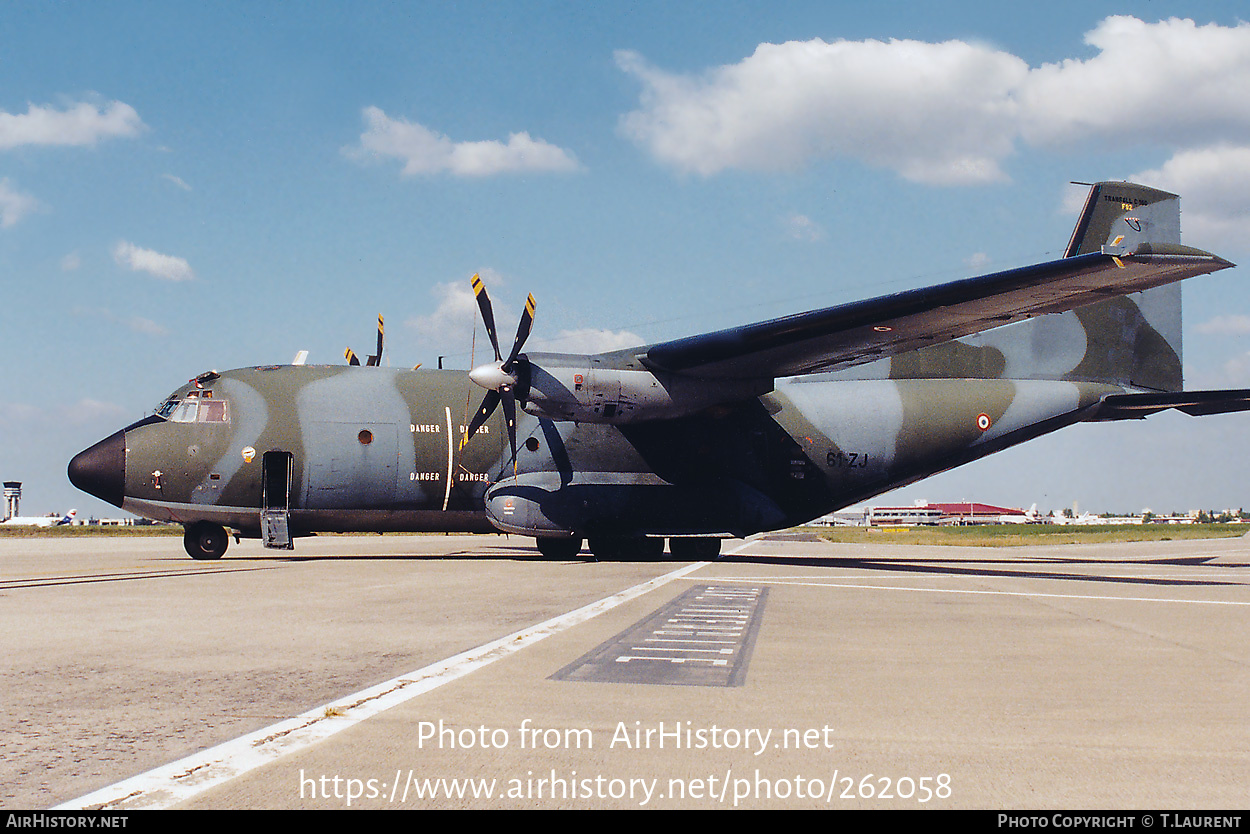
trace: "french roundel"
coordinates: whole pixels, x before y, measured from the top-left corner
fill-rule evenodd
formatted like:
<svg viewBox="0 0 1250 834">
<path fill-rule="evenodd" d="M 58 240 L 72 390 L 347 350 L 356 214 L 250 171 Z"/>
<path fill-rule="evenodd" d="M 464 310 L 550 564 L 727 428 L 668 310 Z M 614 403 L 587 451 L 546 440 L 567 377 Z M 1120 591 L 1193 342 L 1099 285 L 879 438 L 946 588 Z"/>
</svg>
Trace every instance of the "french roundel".
<svg viewBox="0 0 1250 834">
<path fill-rule="evenodd" d="M 992 424 L 992 421 L 988 414 L 982 413 L 977 416 L 976 421 L 977 427 L 982 431 L 988 430 Z"/>
</svg>

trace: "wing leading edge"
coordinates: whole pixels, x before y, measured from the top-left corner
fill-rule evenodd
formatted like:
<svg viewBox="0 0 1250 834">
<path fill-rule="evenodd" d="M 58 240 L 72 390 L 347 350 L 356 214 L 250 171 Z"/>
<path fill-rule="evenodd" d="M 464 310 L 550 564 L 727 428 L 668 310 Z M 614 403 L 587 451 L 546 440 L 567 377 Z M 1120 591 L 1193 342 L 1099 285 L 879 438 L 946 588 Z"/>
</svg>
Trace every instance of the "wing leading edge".
<svg viewBox="0 0 1250 834">
<path fill-rule="evenodd" d="M 1101 251 L 833 307 L 653 345 L 632 352 L 651 370 L 703 378 L 737 379 L 790 376 L 843 369 L 1048 313 L 1061 312 L 1233 266 L 1231 262 L 1205 251 L 1168 243 L 1141 243 L 1131 253 L 1106 245 Z"/>
</svg>

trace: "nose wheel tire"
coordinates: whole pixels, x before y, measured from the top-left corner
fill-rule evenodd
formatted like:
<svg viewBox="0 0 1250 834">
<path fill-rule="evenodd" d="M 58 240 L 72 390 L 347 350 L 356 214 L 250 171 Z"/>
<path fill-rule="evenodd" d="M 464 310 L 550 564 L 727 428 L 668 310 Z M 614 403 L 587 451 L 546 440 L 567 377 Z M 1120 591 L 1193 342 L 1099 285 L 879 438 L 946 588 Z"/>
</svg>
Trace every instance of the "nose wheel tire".
<svg viewBox="0 0 1250 834">
<path fill-rule="evenodd" d="M 209 522 L 196 522 L 186 527 L 184 537 L 184 547 L 189 555 L 195 560 L 212 560 L 221 558 L 227 550 L 228 544 L 228 536 L 226 530 L 219 525 Z"/>
</svg>

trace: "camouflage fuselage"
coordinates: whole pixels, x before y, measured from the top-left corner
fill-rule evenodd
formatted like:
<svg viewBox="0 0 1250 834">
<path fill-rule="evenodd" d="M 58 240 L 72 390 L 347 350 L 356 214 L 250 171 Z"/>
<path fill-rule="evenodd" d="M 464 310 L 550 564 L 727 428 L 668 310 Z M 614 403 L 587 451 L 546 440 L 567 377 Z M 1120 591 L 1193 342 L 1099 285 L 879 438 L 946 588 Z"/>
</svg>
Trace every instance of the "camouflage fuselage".
<svg viewBox="0 0 1250 834">
<path fill-rule="evenodd" d="M 684 418 L 615 425 L 560 422 L 520 414 L 516 467 L 498 414 L 461 449 L 459 441 L 480 393 L 461 372 L 352 367 L 274 366 L 236 370 L 174 392 L 170 401 L 215 403 L 210 417 L 172 408 L 125 430 L 124 508 L 147 517 L 186 524 L 206 520 L 252 535 L 258 535 L 266 453 L 290 453 L 289 505 L 292 534 L 326 531 L 483 531 L 497 528 L 535 535 L 743 535 L 792 525 L 1085 418 L 1084 413 L 1120 386 L 1068 381 L 987 379 L 799 379 L 780 384 L 772 393 Z M 532 501 L 541 512 L 527 515 L 505 498 Z"/>
<path fill-rule="evenodd" d="M 225 551 L 225 527 L 263 538 L 268 547 L 290 547 L 290 536 L 325 531 L 505 531 L 536 536 L 544 556 L 572 557 L 586 536 L 596 554 L 616 555 L 625 540 L 634 555 L 659 556 L 654 539 L 667 537 L 670 552 L 697 556 L 717 552 L 719 538 L 787 527 L 1082 420 L 1136 419 L 1170 407 L 1195 415 L 1250 410 L 1250 390 L 1185 392 L 1182 383 L 1181 280 L 1232 266 L 1222 257 L 1181 245 L 1179 197 L 1130 182 L 1094 183 L 1062 259 L 637 348 L 590 355 L 520 353 L 535 313 L 531 297 L 507 360 L 499 352 L 488 295 L 476 276 L 474 289 L 497 359 L 470 372 L 381 369 L 381 319 L 377 354 L 366 367 L 271 366 L 204 374 L 174 393 L 156 414 L 84 450 L 69 465 L 70 480 L 85 491 L 144 516 L 186 524 L 185 547 L 194 558 L 217 558 Z M 514 457 L 505 416 L 519 406 Z"/>
</svg>

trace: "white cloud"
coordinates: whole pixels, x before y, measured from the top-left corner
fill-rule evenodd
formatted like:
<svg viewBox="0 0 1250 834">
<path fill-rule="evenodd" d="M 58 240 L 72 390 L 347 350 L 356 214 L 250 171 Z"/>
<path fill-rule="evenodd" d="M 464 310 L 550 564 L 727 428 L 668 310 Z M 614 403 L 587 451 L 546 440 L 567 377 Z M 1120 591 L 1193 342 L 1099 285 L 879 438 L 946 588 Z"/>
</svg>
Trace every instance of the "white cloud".
<svg viewBox="0 0 1250 834">
<path fill-rule="evenodd" d="M 787 237 L 796 240 L 814 242 L 824 238 L 824 230 L 820 225 L 805 215 L 795 213 L 785 218 L 784 223 Z"/>
<path fill-rule="evenodd" d="M 527 132 L 511 133 L 506 143 L 494 140 L 456 142 L 417 123 L 390 117 L 378 107 L 367 107 L 363 112 L 368 128 L 361 136 L 359 145 L 345 148 L 344 152 L 353 159 L 384 158 L 398 159 L 403 162 L 402 174 L 408 176 L 446 173 L 464 177 L 482 177 L 505 173 L 531 172 L 564 172 L 580 170 L 580 166 L 572 153 L 542 140 L 532 138 Z"/>
<path fill-rule="evenodd" d="M 710 175 L 729 169 L 777 170 L 798 168 L 817 159 L 846 158 L 892 170 L 907 180 L 939 184 L 973 184 L 1005 179 L 1001 165 L 1021 143 L 1050 148 L 1080 142 L 1169 143 L 1182 148 L 1199 144 L 1250 145 L 1250 97 L 1238 93 L 1250 88 L 1250 23 L 1229 27 L 1175 19 L 1154 23 L 1123 16 L 1107 18 L 1085 36 L 1098 55 L 1030 68 L 1021 58 L 987 46 L 961 41 L 810 41 L 760 45 L 744 60 L 693 74 L 672 73 L 653 67 L 635 52 L 618 52 L 617 65 L 642 83 L 639 108 L 621 118 L 621 131 L 660 161 L 684 172 Z"/>
<path fill-rule="evenodd" d="M 164 280 L 179 282 L 194 279 L 195 275 L 188 262 L 183 258 L 162 254 L 149 249 L 144 249 L 126 241 L 118 241 L 112 252 L 114 259 L 118 264 L 131 270 L 144 272 Z"/>
<path fill-rule="evenodd" d="M 85 102 L 71 105 L 62 110 L 30 104 L 25 114 L 16 114 L 0 111 L 0 151 L 26 145 L 90 146 L 104 138 L 136 136 L 145 126 L 132 106 L 119 101 L 114 101 L 103 105 Z"/>
<path fill-rule="evenodd" d="M 1223 364 L 1224 381 L 1221 383 L 1230 387 L 1241 387 L 1250 386 L 1250 352 L 1236 356 Z"/>
<path fill-rule="evenodd" d="M 1250 144 L 1243 146 L 1222 145 L 1178 152 L 1160 168 L 1134 174 L 1133 179 L 1180 194 L 1182 198 L 1184 241 L 1192 240 L 1205 249 L 1223 243 L 1232 243 L 1243 247 L 1250 236 Z"/>
<path fill-rule="evenodd" d="M 192 189 L 190 185 L 180 178 L 174 175 L 166 173 L 161 177 L 172 183 L 181 189 L 187 191 L 191 191 Z"/>
<path fill-rule="evenodd" d="M 1208 144 L 1236 136 L 1245 138 L 1250 127 L 1250 97 L 1234 92 L 1250 89 L 1250 23 L 1229 27 L 1212 24 L 1198 26 L 1191 20 L 1172 19 L 1150 24 L 1130 16 L 1116 16 L 1105 19 L 1085 36 L 1085 42 L 1100 52 L 1087 60 L 1070 59 L 1033 69 L 1018 93 L 1022 129 L 1026 140 L 1035 144 L 1081 141 L 1093 136 L 1109 138 L 1117 143 L 1151 141 Z"/>
<path fill-rule="evenodd" d="M 982 182 L 1003 179 L 998 161 L 1011 152 L 1013 139 L 1011 91 L 1029 72 L 1024 60 L 1000 51 L 955 40 L 936 44 L 909 40 L 810 42 L 761 44 L 752 55 L 737 64 L 718 67 L 697 77 L 667 73 L 652 66 L 634 52 L 618 52 L 617 65 L 643 82 L 642 107 L 622 118 L 621 131 L 663 161 L 684 171 L 708 175 L 729 168 L 767 170 L 794 169 L 817 157 L 851 157 L 898 171 L 909 179 L 930 182 Z"/>
<path fill-rule="evenodd" d="M 149 319 L 139 316 L 120 316 L 105 308 L 93 308 L 77 307 L 73 310 L 76 315 L 96 318 L 112 324 L 119 324 L 135 332 L 147 335 L 159 337 L 166 336 L 169 332 L 167 328 Z"/>
<path fill-rule="evenodd" d="M 1075 217 L 1082 211 L 1090 193 L 1089 185 L 1070 182 L 1064 185 L 1060 199 L 1058 211 L 1061 215 Z"/>
<path fill-rule="evenodd" d="M 169 330 L 165 327 L 149 319 L 139 316 L 131 316 L 129 317 L 120 317 L 119 321 L 131 330 L 143 334 L 158 337 L 169 335 Z"/>
<path fill-rule="evenodd" d="M 983 268 L 990 263 L 990 258 L 988 254 L 984 252 L 977 252 L 964 259 L 964 264 L 970 268 L 977 269 Z"/>
<path fill-rule="evenodd" d="M 81 264 L 81 259 L 77 252 L 72 252 L 61 258 L 60 266 L 63 271 L 74 271 L 80 268 Z"/>
<path fill-rule="evenodd" d="M 34 197 L 19 191 L 11 186 L 8 178 L 0 178 L 0 228 L 10 228 L 28 214 L 39 209 L 41 205 Z"/>
<path fill-rule="evenodd" d="M 34 406 L 24 403 L 0 402 L 0 422 L 10 426 L 20 425 L 24 428 L 40 428 L 89 425 L 94 422 L 116 423 L 127 415 L 126 409 L 116 404 L 83 397 L 73 404 L 63 404 L 56 406 Z"/>
<path fill-rule="evenodd" d="M 1250 334 L 1250 316 L 1239 314 L 1235 315 L 1221 315 L 1213 318 L 1196 326 L 1196 331 L 1203 334 L 1226 335 L 1241 335 Z"/>
<path fill-rule="evenodd" d="M 535 337 L 527 342 L 526 350 L 582 354 L 593 354 L 635 347 L 645 344 L 645 339 L 629 331 L 617 331 L 589 328 L 571 330 L 564 330 L 550 338 Z"/>
<path fill-rule="evenodd" d="M 473 350 L 472 361 L 480 363 L 493 359 L 489 339 L 481 322 L 479 311 L 469 280 L 436 284 L 430 291 L 437 301 L 432 313 L 415 316 L 407 320 L 406 325 L 415 331 L 419 342 L 444 354 L 470 361 L 469 354 Z M 526 343 L 524 351 L 576 353 L 596 353 L 638 346 L 646 343 L 641 337 L 629 331 L 615 331 L 590 328 L 565 330 L 548 337 L 538 325 Z M 520 306 L 513 307 L 504 288 L 508 283 L 497 271 L 483 268 L 479 273 L 490 294 L 501 352 L 506 355 L 511 350 L 521 313 Z M 540 303 L 536 321 L 541 321 L 542 312 Z M 476 346 L 471 345 L 476 329 Z"/>
<path fill-rule="evenodd" d="M 420 341 L 433 345 L 459 344 L 468 340 L 473 332 L 477 307 L 469 280 L 435 284 L 431 291 L 436 300 L 435 308 L 431 313 L 412 317 L 405 323 L 415 330 Z M 493 288 L 501 283 L 496 275 L 488 282 Z"/>
</svg>

